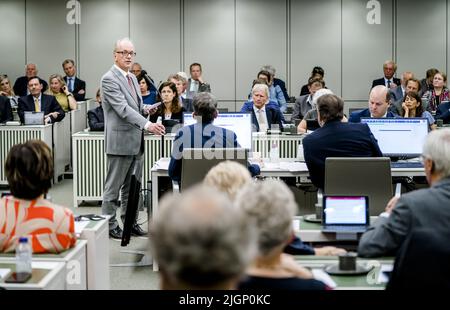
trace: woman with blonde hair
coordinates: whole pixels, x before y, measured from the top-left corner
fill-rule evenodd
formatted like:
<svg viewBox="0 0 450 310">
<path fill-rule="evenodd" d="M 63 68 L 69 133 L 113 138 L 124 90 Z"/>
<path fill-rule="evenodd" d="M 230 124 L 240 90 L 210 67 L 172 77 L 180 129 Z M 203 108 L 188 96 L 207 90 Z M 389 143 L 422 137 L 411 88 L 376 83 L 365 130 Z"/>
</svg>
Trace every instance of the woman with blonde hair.
<svg viewBox="0 0 450 310">
<path fill-rule="evenodd" d="M 11 106 L 13 109 L 18 107 L 18 102 L 19 96 L 16 96 L 11 85 L 11 83 L 7 75 L 0 75 L 0 96 L 4 96 L 9 98 Z"/>
<path fill-rule="evenodd" d="M 64 80 L 61 75 L 57 74 L 52 74 L 49 79 L 49 88 L 46 92 L 46 94 L 54 96 L 62 109 L 66 112 L 77 109 L 77 103 L 72 93 L 70 93 L 66 84 Z"/>
</svg>

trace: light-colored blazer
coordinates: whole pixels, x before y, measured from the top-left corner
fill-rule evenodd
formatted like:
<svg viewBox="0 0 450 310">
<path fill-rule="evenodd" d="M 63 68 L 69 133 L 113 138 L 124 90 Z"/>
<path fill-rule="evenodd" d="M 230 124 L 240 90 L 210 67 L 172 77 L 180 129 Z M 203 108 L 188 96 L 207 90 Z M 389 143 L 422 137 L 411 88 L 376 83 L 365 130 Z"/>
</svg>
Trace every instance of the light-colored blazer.
<svg viewBox="0 0 450 310">
<path fill-rule="evenodd" d="M 146 118 L 142 116 L 143 106 L 140 91 L 136 77 L 130 73 L 137 100 L 133 97 L 127 80 L 117 68 L 113 66 L 101 79 L 102 107 L 103 105 L 105 124 L 105 146 L 106 154 L 111 155 L 126 155 L 130 156 L 139 154 L 143 137 L 143 129 L 147 122 Z"/>
</svg>

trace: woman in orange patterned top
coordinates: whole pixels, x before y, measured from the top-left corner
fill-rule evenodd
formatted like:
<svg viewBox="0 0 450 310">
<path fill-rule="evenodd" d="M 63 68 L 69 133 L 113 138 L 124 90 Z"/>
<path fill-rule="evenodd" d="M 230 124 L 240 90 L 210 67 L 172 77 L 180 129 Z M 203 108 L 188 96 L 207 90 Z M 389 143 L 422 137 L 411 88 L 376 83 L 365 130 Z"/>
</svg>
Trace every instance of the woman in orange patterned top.
<svg viewBox="0 0 450 310">
<path fill-rule="evenodd" d="M 53 163 L 51 151 L 43 141 L 31 140 L 25 143 L 13 146 L 8 154 L 5 166 L 6 177 L 13 196 L 3 197 L 0 201 L 0 252 L 14 252 L 20 237 L 28 237 L 31 242 L 34 253 L 59 253 L 75 245 L 76 239 L 74 229 L 74 217 L 72 212 L 68 209 L 54 204 L 43 198 L 51 186 L 51 180 L 53 176 Z"/>
</svg>

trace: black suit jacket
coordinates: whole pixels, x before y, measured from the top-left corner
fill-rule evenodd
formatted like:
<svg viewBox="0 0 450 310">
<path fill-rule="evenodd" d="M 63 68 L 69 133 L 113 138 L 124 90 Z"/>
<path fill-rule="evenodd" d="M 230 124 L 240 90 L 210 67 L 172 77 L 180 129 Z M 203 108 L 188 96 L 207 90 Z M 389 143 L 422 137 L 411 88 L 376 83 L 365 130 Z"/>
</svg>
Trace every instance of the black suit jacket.
<svg viewBox="0 0 450 310">
<path fill-rule="evenodd" d="M 289 102 L 290 99 L 286 89 L 285 82 L 283 80 L 276 78 L 274 78 L 274 82 L 273 85 L 276 86 L 280 86 L 280 88 L 282 91 L 285 98 L 286 102 Z"/>
<path fill-rule="evenodd" d="M 61 121 L 65 117 L 65 113 L 59 104 L 54 96 L 42 94 L 41 101 L 41 111 L 46 115 L 52 112 L 57 112 L 59 113 L 58 117 L 54 118 L 50 116 L 52 123 Z M 35 111 L 34 99 L 32 95 L 30 95 L 19 98 L 18 107 L 18 111 L 19 117 L 22 123 L 24 123 L 24 111 Z"/>
<path fill-rule="evenodd" d="M 265 108 L 269 129 L 273 129 L 271 128 L 275 125 L 279 126 L 276 128 L 282 130 L 282 116 L 281 111 L 274 108 L 273 107 L 266 104 Z M 253 108 L 253 104 L 249 105 L 245 104 L 241 111 L 242 112 L 251 112 L 252 116 L 252 123 L 254 128 L 253 129 L 257 131 L 259 131 L 259 125 L 255 112 Z"/>
<path fill-rule="evenodd" d="M 104 131 L 104 114 L 102 106 L 101 105 L 97 107 L 88 111 L 88 121 L 89 127 L 91 131 Z"/>
<path fill-rule="evenodd" d="M 9 98 L 4 96 L 0 96 L 0 123 L 3 123 L 8 121 L 12 121 L 13 119 L 12 111 Z"/>
<path fill-rule="evenodd" d="M 85 81 L 82 80 L 76 77 L 75 76 L 74 87 L 73 92 L 72 92 L 74 97 L 76 101 L 84 101 L 85 99 L 85 94 L 78 94 L 79 91 L 82 90 L 86 91 L 86 85 Z M 66 77 L 65 75 L 64 80 L 66 83 L 67 85 L 67 75 Z"/>
<path fill-rule="evenodd" d="M 317 187 L 322 189 L 324 188 L 325 166 L 325 160 L 329 157 L 382 157 L 382 153 L 375 138 L 371 132 L 367 124 L 355 123 L 345 123 L 338 121 L 332 121 L 327 123 L 321 128 L 318 129 L 303 139 L 304 155 L 305 161 L 307 165 L 312 183 Z"/>
<path fill-rule="evenodd" d="M 448 102 L 444 102 L 446 103 L 441 103 L 438 107 L 436 113 L 436 119 L 442 119 L 445 124 L 449 124 L 450 122 L 450 103 Z"/>
<path fill-rule="evenodd" d="M 16 96 L 27 96 L 28 82 L 28 77 L 24 76 L 20 77 L 15 81 L 14 87 L 13 85 L 14 92 Z M 40 82 L 43 86 L 42 93 L 43 93 L 47 90 L 48 86 L 47 82 L 39 78 Z"/>
<path fill-rule="evenodd" d="M 383 76 L 382 78 L 374 80 L 372 84 L 372 88 L 379 85 L 386 86 L 385 81 Z M 398 86 L 401 86 L 401 82 L 400 79 L 396 78 L 392 78 L 393 82 Z"/>
</svg>

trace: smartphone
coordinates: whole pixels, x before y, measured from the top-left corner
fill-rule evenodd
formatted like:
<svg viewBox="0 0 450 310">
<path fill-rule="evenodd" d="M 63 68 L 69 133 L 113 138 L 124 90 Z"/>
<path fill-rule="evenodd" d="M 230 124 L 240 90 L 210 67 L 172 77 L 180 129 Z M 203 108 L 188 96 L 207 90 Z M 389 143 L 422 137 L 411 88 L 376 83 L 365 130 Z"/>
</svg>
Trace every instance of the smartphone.
<svg viewBox="0 0 450 310">
<path fill-rule="evenodd" d="M 161 102 L 157 102 L 157 103 L 150 105 L 145 105 L 150 109 L 152 109 L 157 107 L 161 105 L 163 103 Z"/>
<path fill-rule="evenodd" d="M 24 283 L 28 281 L 31 277 L 31 273 L 22 273 L 24 272 L 18 273 L 14 272 L 8 276 L 9 277 L 5 279 L 5 283 Z"/>
</svg>

